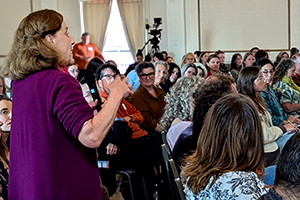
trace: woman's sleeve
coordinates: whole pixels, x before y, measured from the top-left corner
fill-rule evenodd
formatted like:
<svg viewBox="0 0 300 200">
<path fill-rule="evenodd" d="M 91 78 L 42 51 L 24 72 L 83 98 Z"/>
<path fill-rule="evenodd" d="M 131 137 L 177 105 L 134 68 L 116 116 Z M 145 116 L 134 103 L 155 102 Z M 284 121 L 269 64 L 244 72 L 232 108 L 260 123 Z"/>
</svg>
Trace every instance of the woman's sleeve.
<svg viewBox="0 0 300 200">
<path fill-rule="evenodd" d="M 278 125 L 282 125 L 284 120 L 282 116 L 275 115 L 273 111 L 273 106 L 275 106 L 274 104 L 272 107 L 271 103 L 270 96 L 269 96 L 263 92 L 261 93 L 262 95 L 263 101 L 265 102 L 265 106 L 266 105 L 268 110 L 272 117 L 272 121 L 273 125 L 277 126 Z M 280 109 L 279 107 L 278 109 Z"/>
<path fill-rule="evenodd" d="M 145 130 L 147 130 L 154 131 L 156 127 L 157 121 L 151 114 L 148 106 L 144 99 L 140 98 L 138 95 L 134 95 L 130 100 L 130 104 L 131 103 L 135 106 L 137 110 L 139 110 L 144 118 L 144 120 L 142 124 L 141 123 L 141 128 Z"/>
<path fill-rule="evenodd" d="M 275 140 L 279 138 L 283 133 L 281 129 L 280 128 L 276 126 L 272 126 L 270 127 L 263 121 L 261 121 L 263 130 L 264 140 L 264 144 L 266 144 L 270 143 L 275 142 Z"/>
<path fill-rule="evenodd" d="M 77 139 L 82 127 L 85 122 L 93 117 L 93 109 L 91 109 L 86 101 L 83 96 L 79 83 L 72 77 L 64 73 L 58 75 L 51 84 L 53 85 L 50 95 L 50 101 L 49 103 L 52 108 L 53 115 L 54 115 L 66 130 L 67 132 L 71 134 Z"/>
<path fill-rule="evenodd" d="M 131 122 L 137 123 L 137 124 L 141 125 L 144 120 L 144 118 L 140 111 L 136 109 L 136 107 L 132 104 L 128 103 L 129 105 L 129 116 L 132 117 Z"/>
</svg>

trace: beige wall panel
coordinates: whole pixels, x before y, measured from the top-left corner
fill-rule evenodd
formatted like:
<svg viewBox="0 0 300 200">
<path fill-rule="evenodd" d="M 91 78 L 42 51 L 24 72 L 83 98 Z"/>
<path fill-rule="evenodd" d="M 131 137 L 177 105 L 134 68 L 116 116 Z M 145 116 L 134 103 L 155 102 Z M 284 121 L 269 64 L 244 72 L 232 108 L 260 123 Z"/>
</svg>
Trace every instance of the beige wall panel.
<svg viewBox="0 0 300 200">
<path fill-rule="evenodd" d="M 186 0 L 185 3 L 185 11 L 186 37 L 186 53 L 189 52 L 194 52 L 195 50 L 199 50 L 199 31 L 198 24 L 199 26 L 198 19 L 198 0 Z"/>
<path fill-rule="evenodd" d="M 58 3 L 58 11 L 63 15 L 68 27 L 69 27 L 69 32 L 71 36 L 72 36 L 76 43 L 81 41 L 81 34 L 80 15 L 79 1 L 77 0 L 59 0 Z"/>
<path fill-rule="evenodd" d="M 185 13 L 184 9 L 185 5 L 183 0 L 167 0 L 167 8 L 166 12 L 168 17 L 167 28 L 169 34 L 167 36 L 168 44 L 167 49 L 170 55 L 173 57 L 176 64 L 180 65 L 181 61 L 181 59 L 186 50 L 185 27 L 184 23 L 185 23 L 184 13 Z"/>
<path fill-rule="evenodd" d="M 249 1 L 241 0 L 200 0 L 200 31 L 201 39 L 200 44 L 202 50 L 214 51 L 219 49 L 226 50 L 247 50 L 254 46 L 267 49 L 286 49 L 289 47 L 288 42 L 288 0 L 253 0 Z"/>
<path fill-rule="evenodd" d="M 293 47 L 295 46 L 299 48 L 300 46 L 300 1 L 298 0 L 290 0 L 291 20 L 291 47 Z"/>
<path fill-rule="evenodd" d="M 0 41 L 0 56 L 6 56 L 10 50 L 14 35 L 15 32 L 21 20 L 30 13 L 30 0 L 1 0 L 0 13 L 0 25 L 1 29 L 0 36 L 1 40 Z M 2 66 L 4 58 L 0 59 L 0 66 L 1 64 Z"/>
</svg>

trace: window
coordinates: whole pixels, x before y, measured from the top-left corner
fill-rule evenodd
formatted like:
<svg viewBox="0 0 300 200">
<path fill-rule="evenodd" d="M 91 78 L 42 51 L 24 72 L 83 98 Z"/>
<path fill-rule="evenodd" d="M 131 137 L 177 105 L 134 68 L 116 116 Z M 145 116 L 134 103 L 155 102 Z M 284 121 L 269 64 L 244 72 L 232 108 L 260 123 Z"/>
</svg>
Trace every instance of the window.
<svg viewBox="0 0 300 200">
<path fill-rule="evenodd" d="M 104 46 L 102 54 L 106 60 L 113 60 L 116 62 L 121 73 L 125 73 L 126 70 L 129 64 L 133 64 L 134 60 L 131 53 L 130 48 L 127 41 L 122 22 L 118 6 L 116 0 L 112 0 L 112 7 L 104 41 Z"/>
</svg>

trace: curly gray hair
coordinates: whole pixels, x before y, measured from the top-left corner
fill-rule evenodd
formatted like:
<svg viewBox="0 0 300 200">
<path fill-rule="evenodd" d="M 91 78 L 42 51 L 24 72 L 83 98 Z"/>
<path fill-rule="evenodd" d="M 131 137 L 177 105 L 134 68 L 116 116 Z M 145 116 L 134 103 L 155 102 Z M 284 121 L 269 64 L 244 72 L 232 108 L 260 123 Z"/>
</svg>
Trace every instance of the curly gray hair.
<svg viewBox="0 0 300 200">
<path fill-rule="evenodd" d="M 194 107 L 193 105 L 192 98 L 194 94 L 200 86 L 204 79 L 200 77 L 192 76 L 194 77 L 183 77 L 179 79 L 178 80 L 171 88 L 169 93 L 165 96 L 166 105 L 165 107 L 165 111 L 160 121 L 160 124 L 163 130 L 163 131 L 167 131 L 170 127 L 171 124 L 176 117 L 177 117 L 184 121 L 191 121 L 193 116 Z"/>
</svg>

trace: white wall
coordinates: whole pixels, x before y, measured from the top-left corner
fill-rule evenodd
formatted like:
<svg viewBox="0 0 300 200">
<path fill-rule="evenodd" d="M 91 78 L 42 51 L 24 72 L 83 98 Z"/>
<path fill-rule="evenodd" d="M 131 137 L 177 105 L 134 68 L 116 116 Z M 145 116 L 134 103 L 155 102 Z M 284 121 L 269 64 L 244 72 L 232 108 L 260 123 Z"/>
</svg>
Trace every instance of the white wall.
<svg viewBox="0 0 300 200">
<path fill-rule="evenodd" d="M 81 32 L 80 29 L 79 6 L 78 0 L 32 0 L 33 4 L 31 5 L 30 0 L 2 0 L 0 8 L 0 25 L 1 29 L 0 36 L 0 65 L 1 67 L 4 63 L 5 58 L 2 56 L 6 56 L 10 50 L 15 30 L 16 30 L 21 20 L 31 12 L 31 6 L 33 11 L 47 8 L 49 9 L 53 9 L 63 14 L 66 22 L 69 27 L 70 33 L 75 41 L 80 41 Z"/>
<path fill-rule="evenodd" d="M 162 24 L 159 28 L 163 29 L 162 34 L 162 39 L 159 45 L 161 50 L 167 50 L 174 59 L 177 64 L 181 64 L 181 58 L 185 53 L 197 50 L 207 50 L 212 52 L 220 49 L 226 51 L 226 62 L 230 62 L 231 56 L 235 51 L 244 53 L 253 46 L 257 46 L 270 50 L 271 57 L 274 59 L 280 49 L 285 50 L 293 46 L 300 47 L 300 0 L 253 0 L 249 1 L 231 0 L 144 0 L 144 15 L 145 23 L 153 24 L 153 17 L 162 17 Z M 7 55 L 12 41 L 14 32 L 19 24 L 20 20 L 30 13 L 31 9 L 30 0 L 2 0 L 0 10 L 0 22 L 1 30 L 0 50 L 0 66 L 4 60 L 1 55 Z M 50 8 L 61 12 L 64 16 L 71 34 L 76 42 L 80 41 L 81 32 L 80 28 L 79 5 L 78 0 L 33 0 L 32 7 L 33 11 L 45 8 Z M 288 21 L 288 15 L 290 12 L 290 21 Z M 290 26 L 290 32 L 287 30 Z"/>
<path fill-rule="evenodd" d="M 14 33 L 16 29 L 22 18 L 30 13 L 30 2 L 29 0 L 23 1 L 25 0 L 7 0 L 5 1 L 1 0 L 0 13 L 0 25 L 1 29 L 0 34 L 0 66 L 3 65 L 5 59 L 3 56 L 7 55 L 10 49 L 11 44 L 13 39 Z"/>
</svg>

